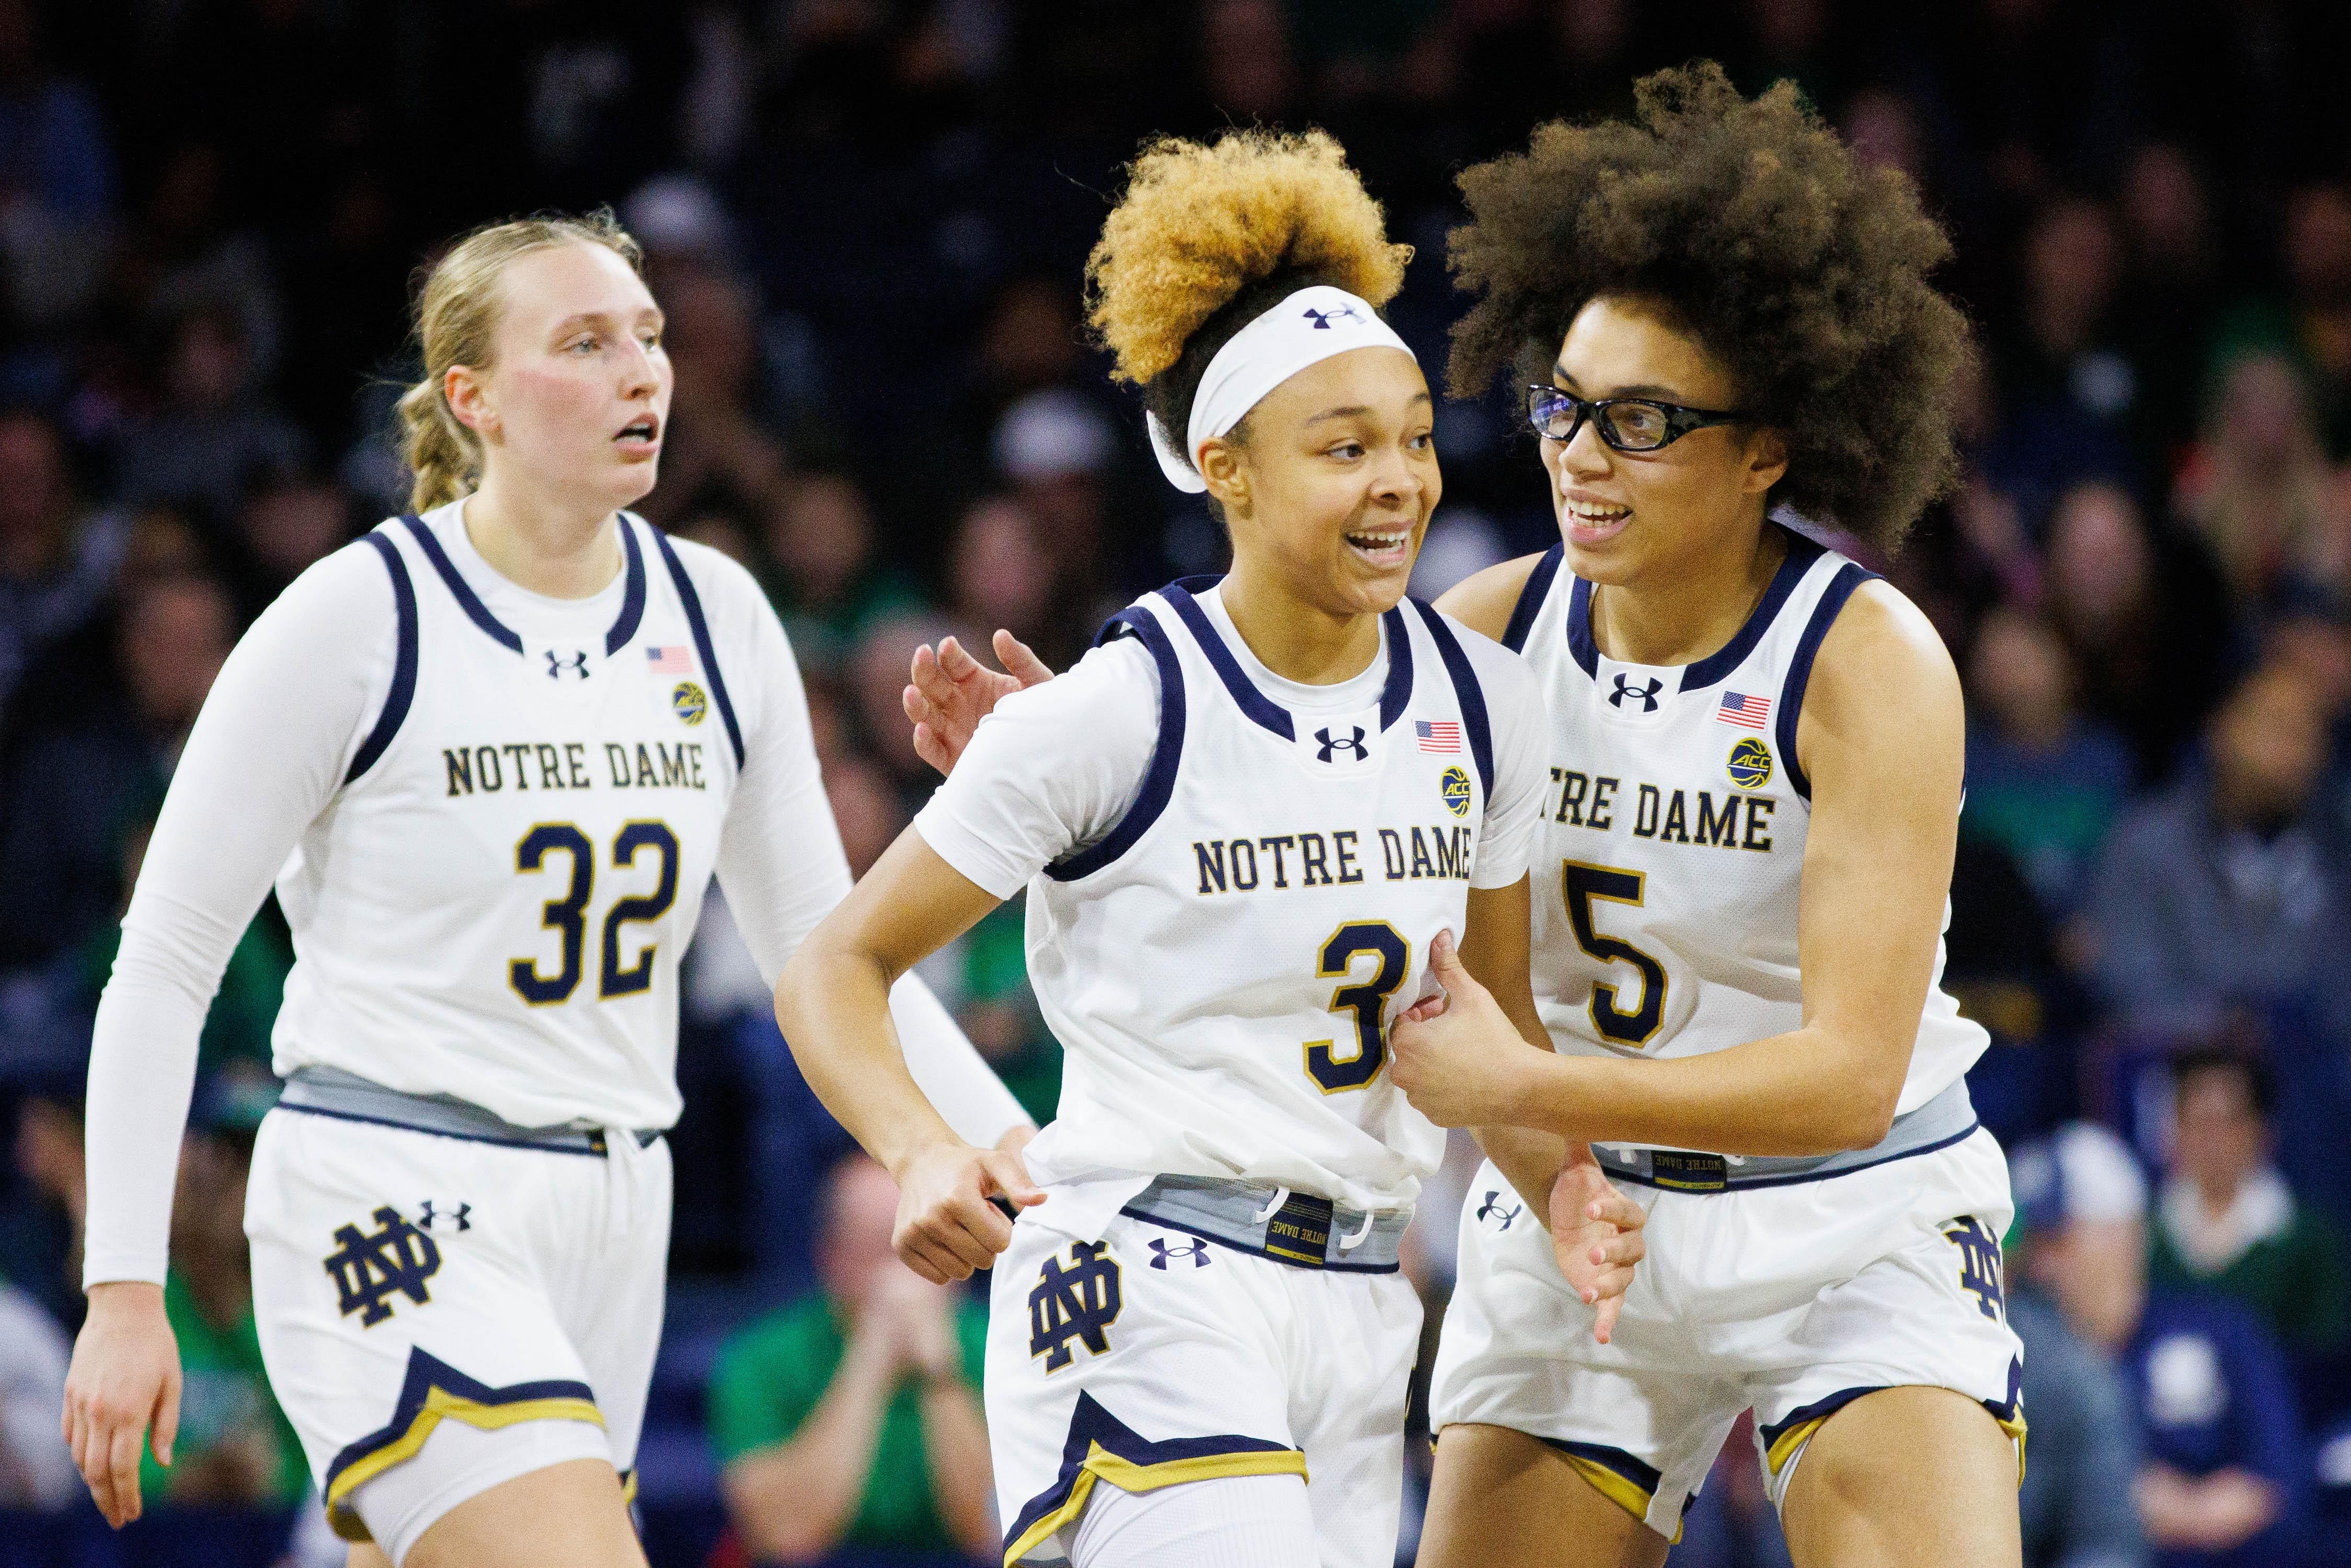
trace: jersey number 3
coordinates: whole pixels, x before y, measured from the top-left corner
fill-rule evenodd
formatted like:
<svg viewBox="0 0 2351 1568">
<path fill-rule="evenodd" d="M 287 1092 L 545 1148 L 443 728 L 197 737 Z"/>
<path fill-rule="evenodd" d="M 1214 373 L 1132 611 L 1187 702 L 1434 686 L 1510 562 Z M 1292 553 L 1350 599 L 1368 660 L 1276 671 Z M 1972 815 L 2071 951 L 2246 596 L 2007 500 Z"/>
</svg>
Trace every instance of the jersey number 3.
<svg viewBox="0 0 2351 1568">
<path fill-rule="evenodd" d="M 1576 940 L 1584 952 L 1604 964 L 1620 962 L 1632 965 L 1641 976 L 1639 1007 L 1628 1009 L 1619 1005 L 1620 988 L 1605 981 L 1594 982 L 1588 1012 L 1597 1031 L 1606 1040 L 1635 1047 L 1645 1045 L 1661 1028 L 1667 988 L 1667 975 L 1657 959 L 1624 941 L 1597 934 L 1592 903 L 1596 899 L 1639 906 L 1645 902 L 1645 876 L 1641 873 L 1571 862 L 1563 862 L 1564 900 Z"/>
<path fill-rule="evenodd" d="M 536 958 L 515 958 L 507 967 L 512 988 L 533 1007 L 567 1002 L 583 978 L 588 905 L 593 891 L 595 849 L 580 828 L 571 823 L 543 823 L 533 828 L 516 846 L 517 871 L 523 873 L 542 873 L 550 853 L 559 852 L 569 858 L 569 885 L 565 896 L 544 903 L 542 926 L 560 932 L 562 960 L 559 974 L 543 976 Z M 629 923 L 654 921 L 669 912 L 677 893 L 679 846 L 672 829 L 660 821 L 641 821 L 625 823 L 614 840 L 611 861 L 616 869 L 632 866 L 644 849 L 659 852 L 658 883 L 651 894 L 620 897 L 606 914 L 601 931 L 599 998 L 610 999 L 645 991 L 651 988 L 655 947 L 649 943 L 625 970 L 620 963 L 622 928 Z"/>
<path fill-rule="evenodd" d="M 1339 1057 L 1334 1040 L 1309 1041 L 1304 1046 L 1305 1070 L 1325 1094 L 1362 1088 L 1377 1077 L 1386 1055 L 1383 1027 L 1384 1006 L 1404 981 L 1409 966 L 1410 944 L 1386 922 L 1350 922 L 1336 929 L 1321 948 L 1317 976 L 1325 978 L 1348 977 L 1359 955 L 1375 955 L 1378 966 L 1367 981 L 1343 984 L 1334 990 L 1329 1008 L 1333 1012 L 1353 1012 L 1355 1030 L 1354 1050 Z"/>
</svg>

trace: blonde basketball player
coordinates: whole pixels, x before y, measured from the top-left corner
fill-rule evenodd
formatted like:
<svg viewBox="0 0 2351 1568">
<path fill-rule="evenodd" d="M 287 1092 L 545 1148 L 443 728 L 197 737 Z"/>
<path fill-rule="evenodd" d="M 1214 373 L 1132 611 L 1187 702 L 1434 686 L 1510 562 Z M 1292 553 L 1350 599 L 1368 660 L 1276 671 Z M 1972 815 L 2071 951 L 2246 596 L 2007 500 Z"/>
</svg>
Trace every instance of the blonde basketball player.
<svg viewBox="0 0 2351 1568">
<path fill-rule="evenodd" d="M 1395 1069 L 1414 1104 L 1450 1125 L 1507 1121 L 1600 1144 L 1603 1166 L 1649 1210 L 1647 1259 L 1605 1343 L 1541 1237 L 1475 1205 L 1462 1216 L 1461 1275 L 1441 1336 L 1431 1405 L 1442 1437 L 1419 1561 L 1442 1567 L 1660 1563 L 1735 1418 L 1753 1409 L 1764 1475 L 1800 1568 L 2016 1563 L 2021 1349 L 2005 1324 L 1998 1243 L 2011 1213 L 2003 1158 L 1970 1108 L 1963 1075 L 1987 1041 L 1938 987 L 1964 737 L 1952 664 L 1923 616 L 1874 574 L 1770 518 L 1780 504 L 1890 549 L 1952 469 L 1949 390 L 1967 350 L 1963 322 L 1925 279 L 1949 246 L 1897 175 L 1865 172 L 1784 87 L 1747 104 L 1710 66 L 1643 83 L 1640 123 L 1541 129 L 1531 150 L 1464 176 L 1473 223 L 1455 236 L 1455 268 L 1482 299 L 1458 332 L 1453 383 L 1474 397 L 1516 356 L 1563 542 L 1472 578 L 1439 604 L 1526 656 L 1544 687 L 1550 774 L 1534 871 L 1533 990 L 1557 1054 L 1518 1048 L 1524 1032 L 1440 946 L 1436 970 L 1450 998 L 1396 1024 Z M 977 713 L 1050 673 L 999 632 L 1000 676 L 950 645 L 917 658 L 906 709 L 933 763 L 954 768 Z"/>
<path fill-rule="evenodd" d="M 1527 978 L 1525 855 L 1544 780 L 1533 682 L 1511 656 L 1403 595 L 1439 486 L 1429 390 L 1413 356 L 1375 311 L 1401 282 L 1403 255 L 1330 139 L 1245 133 L 1148 150 L 1092 259 L 1092 316 L 1124 379 L 1142 383 L 1166 477 L 1217 505 L 1233 541 L 1232 571 L 1145 594 L 1069 674 L 1003 703 L 918 821 L 796 955 L 777 994 L 779 1016 L 824 1102 L 901 1182 L 901 1254 L 936 1279 L 994 1264 L 986 1398 L 1008 1563 L 1071 1562 L 1092 1568 L 1359 1567 L 1394 1555 L 1406 1391 L 1421 1314 L 1396 1256 L 1416 1189 L 1442 1155 L 1443 1134 L 1402 1099 L 1386 1067 L 1385 1025 L 1420 992 L 1432 940 L 1450 928 L 1533 1040 L 1542 1038 Z M 963 1144 L 900 1066 L 884 1002 L 890 981 L 1025 886 L 1030 979 L 1068 1058 L 1060 1114 L 1023 1155 L 1045 1197 L 1009 1222 L 985 1199 L 1026 1188 L 1021 1160 Z M 1520 1191 L 1556 1208 L 1583 1300 L 1614 1299 L 1639 1249 L 1633 1207 L 1548 1134 L 1496 1142 Z"/>
<path fill-rule="evenodd" d="M 1961 318 L 1925 280 L 1949 247 L 1900 175 L 1865 171 L 1784 85 L 1749 103 L 1710 66 L 1645 81 L 1638 123 L 1540 129 L 1529 152 L 1471 169 L 1453 263 L 1479 300 L 1457 333 L 1454 385 L 1481 391 L 1516 357 L 1563 542 L 1471 580 L 1449 599 L 1464 620 L 1521 649 L 1545 688 L 1551 776 L 1535 876 L 1535 990 L 1557 1054 L 1524 1049 L 1503 1013 L 1440 952 L 1447 993 L 1396 1027 L 1397 1075 L 1416 1106 L 1447 1124 L 1506 1121 L 1601 1143 L 1602 1164 L 1649 1208 L 1649 1258 L 1605 1346 L 1544 1249 L 1465 1214 L 1459 1282 L 1443 1330 L 1431 1400 L 1441 1439 L 1421 1562 L 1439 1566 L 1659 1562 L 1733 1421 L 1752 1408 L 1764 1477 L 1800 1568 L 2017 1563 L 2021 1348 L 2005 1322 L 1997 1245 L 2011 1212 L 2003 1155 L 1970 1108 L 1963 1074 L 1988 1041 L 1938 987 L 1961 781 L 1962 703 L 1950 659 L 1922 614 L 1869 571 L 1771 519 L 1781 505 L 1889 549 L 1952 469 L 1949 399 L 1967 347 Z"/>
<path fill-rule="evenodd" d="M 715 871 L 758 962 L 772 976 L 850 882 L 820 779 L 802 690 L 780 627 L 746 572 L 621 510 L 653 486 L 673 382 L 634 242 L 602 216 L 502 224 L 465 237 L 431 270 L 418 309 L 426 378 L 402 400 L 416 507 L 307 571 L 253 626 L 225 665 L 183 752 L 125 920 L 122 950 L 99 1012 L 89 1092 L 88 1319 L 75 1353 L 63 1422 L 84 1476 L 110 1522 L 137 1517 L 141 1439 L 169 1464 L 181 1380 L 161 1295 L 173 1177 L 204 1013 L 231 948 L 274 880 L 298 953 L 274 1040 L 286 1095 L 260 1129 L 246 1215 L 262 1354 L 339 1529 L 355 1563 L 430 1568 L 642 1568 L 624 1500 L 661 1326 L 669 1207 L 678 964 Z M 968 1137 L 1018 1142 L 1026 1122 L 935 1002 L 910 987 L 893 999 L 914 1071 Z"/>
</svg>

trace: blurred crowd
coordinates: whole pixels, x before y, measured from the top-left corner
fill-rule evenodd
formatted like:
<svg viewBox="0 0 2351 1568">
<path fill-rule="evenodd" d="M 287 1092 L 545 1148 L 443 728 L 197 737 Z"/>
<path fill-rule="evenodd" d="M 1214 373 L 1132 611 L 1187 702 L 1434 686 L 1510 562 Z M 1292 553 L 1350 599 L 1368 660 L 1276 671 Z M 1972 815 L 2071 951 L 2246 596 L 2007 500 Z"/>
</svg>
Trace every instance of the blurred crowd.
<svg viewBox="0 0 2351 1568">
<path fill-rule="evenodd" d="M 2021 1207 L 2001 1302 L 2030 1344 L 2027 1561 L 2037 1565 L 2351 1563 L 2351 123 L 2332 110 L 2351 14 L 2322 0 L 1958 0 L 1928 8 L 1830 0 L 702 0 L 652 7 L 590 0 L 0 0 L 0 1103 L 11 1148 L 0 1218 L 0 1567 L 67 1561 L 97 1530 L 54 1433 L 78 1294 L 79 1082 L 120 911 L 180 745 L 241 626 L 307 566 L 405 504 L 389 409 L 413 366 L 402 335 L 410 274 L 455 232 L 512 212 L 610 203 L 646 245 L 678 382 L 653 522 L 735 555 L 768 587 L 807 677 L 830 792 L 853 867 L 870 865 L 928 791 L 896 696 L 915 643 L 1009 627 L 1058 665 L 1134 591 L 1221 562 L 1213 520 L 1156 481 L 1137 417 L 1080 330 L 1081 259 L 1140 139 L 1254 122 L 1332 129 L 1418 255 L 1392 317 L 1432 369 L 1458 306 L 1442 266 L 1456 172 L 1552 118 L 1625 111 L 1640 71 L 1712 55 L 1750 91 L 1790 77 L 1866 159 L 1908 172 L 1957 246 L 1941 280 L 1979 323 L 1983 361 L 1960 389 L 1967 473 L 1886 571 L 1935 618 L 1965 676 L 1971 724 L 1948 974 L 1996 1042 L 1971 1079 L 1978 1108 L 2013 1153 Z M 640 1469 L 654 1563 L 964 1563 L 991 1539 L 976 1388 L 979 1299 L 920 1289 L 885 1253 L 891 1197 L 802 1083 L 720 904 L 689 958 L 671 1321 Z M 166 1299 L 190 1375 L 178 1463 L 147 1481 L 167 1509 L 136 1561 L 340 1560 L 314 1539 L 299 1455 L 260 1377 L 237 1213 L 289 946 L 274 904 L 238 947 L 206 1026 Z M 1541 473 L 1504 398 L 1447 402 L 1437 427 L 1447 488 L 1416 580 L 1424 594 L 1554 537 Z M 927 976 L 1040 1120 L 1051 1116 L 1060 1065 L 1026 989 L 1017 906 L 932 961 Z M 1719 1568 L 1784 1560 L 1742 1439 L 1734 1439 L 1675 1561 Z M 1429 1195 L 1412 1256 L 1436 1324 L 1447 1288 L 1461 1158 Z"/>
</svg>

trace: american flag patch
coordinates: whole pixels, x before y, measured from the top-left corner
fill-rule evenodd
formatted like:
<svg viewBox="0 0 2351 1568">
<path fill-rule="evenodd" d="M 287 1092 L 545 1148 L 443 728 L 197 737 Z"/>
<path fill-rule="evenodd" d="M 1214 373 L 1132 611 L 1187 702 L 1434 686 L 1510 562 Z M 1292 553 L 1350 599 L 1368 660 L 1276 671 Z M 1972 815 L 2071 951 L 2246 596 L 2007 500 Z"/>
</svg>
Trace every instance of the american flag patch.
<svg viewBox="0 0 2351 1568">
<path fill-rule="evenodd" d="M 651 645 L 646 648 L 649 672 L 657 674 L 689 674 L 694 671 L 690 650 L 685 645 Z"/>
<path fill-rule="evenodd" d="M 1725 690 L 1716 715 L 1719 722 L 1756 729 L 1765 728 L 1768 720 L 1771 705 L 1770 697 L 1750 695 Z"/>
<path fill-rule="evenodd" d="M 1418 748 L 1424 752 L 1444 754 L 1458 754 L 1461 730 L 1458 722 L 1416 720 L 1415 729 Z"/>
</svg>

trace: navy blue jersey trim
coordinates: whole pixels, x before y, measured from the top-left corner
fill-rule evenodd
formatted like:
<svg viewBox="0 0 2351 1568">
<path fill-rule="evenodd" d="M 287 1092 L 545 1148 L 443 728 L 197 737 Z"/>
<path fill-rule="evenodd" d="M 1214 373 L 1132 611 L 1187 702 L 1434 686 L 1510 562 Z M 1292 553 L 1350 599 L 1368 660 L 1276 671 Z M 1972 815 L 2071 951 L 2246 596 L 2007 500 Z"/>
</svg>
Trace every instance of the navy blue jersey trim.
<svg viewBox="0 0 2351 1568">
<path fill-rule="evenodd" d="M 1590 627 L 1591 582 L 1579 577 L 1573 580 L 1566 622 L 1566 633 L 1571 653 L 1588 677 L 1597 680 L 1598 650 Z"/>
<path fill-rule="evenodd" d="M 1425 602 L 1413 600 L 1433 638 L 1453 684 L 1463 718 L 1463 726 L 1479 774 L 1484 800 L 1491 808 L 1494 768 L 1492 736 L 1488 709 L 1472 664 L 1441 614 Z"/>
<path fill-rule="evenodd" d="M 341 1448 L 328 1468 L 326 1479 L 329 1490 L 339 1475 L 354 1464 L 407 1435 L 434 1389 L 491 1407 L 544 1399 L 577 1399 L 595 1406 L 594 1393 L 588 1384 L 571 1380 L 555 1379 L 529 1381 L 496 1388 L 475 1380 L 436 1358 L 419 1346 L 412 1345 L 403 1384 L 391 1421 L 383 1427 Z"/>
<path fill-rule="evenodd" d="M 401 517 L 466 615 L 486 634 L 518 655 L 525 652 L 520 636 L 497 620 L 464 580 L 438 539 L 416 515 L 409 514 Z"/>
<path fill-rule="evenodd" d="M 1415 677 L 1414 660 L 1408 629 L 1399 605 L 1384 613 L 1383 620 L 1389 665 L 1382 695 L 1379 723 L 1383 734 L 1401 717 L 1408 706 Z"/>
<path fill-rule="evenodd" d="M 1685 667 L 1677 691 L 1699 689 L 1717 684 L 1732 673 L 1749 655 L 1763 637 L 1811 565 L 1825 553 L 1824 546 L 1783 528 L 1788 550 L 1760 601 L 1731 642 L 1708 657 Z"/>
<path fill-rule="evenodd" d="M 653 539 L 675 584 L 703 670 L 711 685 L 711 695 L 724 720 L 738 770 L 746 764 L 746 750 L 741 730 L 715 652 L 707 623 L 697 594 L 682 562 L 666 536 L 658 529 L 653 529 Z"/>
<path fill-rule="evenodd" d="M 560 1147 L 529 1140 L 456 1132 L 440 1128 L 418 1126 L 409 1122 L 308 1105 L 282 1103 L 274 1108 L 294 1113 L 392 1128 L 429 1137 L 440 1137 L 541 1153 L 596 1158 L 609 1157 L 598 1149 Z"/>
<path fill-rule="evenodd" d="M 1172 605 L 1244 714 L 1255 723 L 1285 740 L 1294 740 L 1296 732 L 1290 713 L 1270 699 L 1250 682 L 1194 595 L 1220 580 L 1197 576 L 1165 586 L 1160 594 Z"/>
<path fill-rule="evenodd" d="M 1146 1468 L 1175 1461 L 1252 1453 L 1295 1453 L 1290 1445 L 1235 1434 L 1148 1441 L 1111 1414 L 1091 1393 L 1081 1391 L 1074 1405 L 1061 1469 L 1052 1484 L 1028 1502 L 1007 1527 L 1004 1540 L 1008 1552 L 1037 1522 L 1064 1506 L 1095 1446 L 1134 1466 Z"/>
<path fill-rule="evenodd" d="M 1854 591 L 1877 575 L 1856 563 L 1848 563 L 1840 570 L 1824 591 L 1797 643 L 1782 686 L 1776 720 L 1776 734 L 1789 780 L 1802 800 L 1811 800 L 1810 781 L 1798 758 L 1797 743 L 1798 719 L 1814 660 L 1828 631 Z"/>
<path fill-rule="evenodd" d="M 1563 561 L 1564 545 L 1553 546 L 1537 560 L 1521 590 L 1500 640 L 1503 645 L 1517 653 L 1523 653 L 1534 622 Z"/>
<path fill-rule="evenodd" d="M 390 574 L 396 614 L 397 640 L 394 669 L 382 709 L 375 725 L 350 764 L 343 782 L 348 785 L 366 773 L 381 758 L 398 733 L 412 706 L 419 667 L 419 612 L 413 584 L 397 547 L 381 531 L 372 531 L 363 538 L 381 555 Z"/>
<path fill-rule="evenodd" d="M 622 607 L 605 641 L 607 657 L 616 653 L 634 637 L 641 622 L 646 598 L 646 577 L 642 550 L 628 514 L 619 514 L 617 523 L 624 548 L 626 585 Z"/>
<path fill-rule="evenodd" d="M 1662 1485 L 1662 1473 L 1624 1449 L 1605 1445 L 1545 1437 L 1539 1434 L 1529 1434 L 1553 1449 L 1587 1460 L 1622 1477 L 1653 1498 Z"/>
<path fill-rule="evenodd" d="M 1767 1452 L 1789 1431 L 1808 1422 L 1825 1419 L 1856 1399 L 1895 1385 L 1879 1385 L 1853 1386 L 1839 1390 L 1792 1412 L 1781 1422 L 1759 1426 L 1758 1434 Z"/>
<path fill-rule="evenodd" d="M 1172 798 L 1179 769 L 1186 727 L 1186 701 L 1180 660 L 1155 616 L 1138 604 L 1114 615 L 1096 639 L 1097 645 L 1117 634 L 1116 629 L 1126 628 L 1141 640 L 1157 665 L 1160 678 L 1159 727 L 1152 759 L 1136 799 L 1104 839 L 1044 869 L 1047 874 L 1062 883 L 1080 880 L 1113 863 L 1134 845 L 1165 811 Z"/>
</svg>

